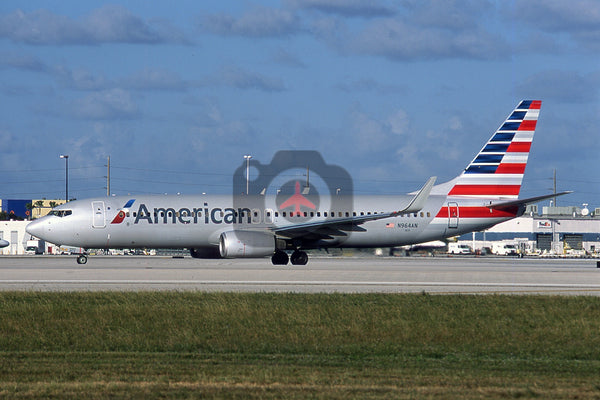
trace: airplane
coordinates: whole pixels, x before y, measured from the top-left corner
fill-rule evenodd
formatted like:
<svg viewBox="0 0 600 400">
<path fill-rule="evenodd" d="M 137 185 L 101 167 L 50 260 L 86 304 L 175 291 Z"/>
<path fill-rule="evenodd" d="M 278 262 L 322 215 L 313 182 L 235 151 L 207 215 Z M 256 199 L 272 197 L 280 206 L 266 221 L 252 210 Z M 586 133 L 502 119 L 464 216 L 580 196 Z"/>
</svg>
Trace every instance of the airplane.
<svg viewBox="0 0 600 400">
<path fill-rule="evenodd" d="M 3 248 L 9 246 L 9 242 L 5 240 L 1 239 L 0 240 L 0 248 Z"/>
<path fill-rule="evenodd" d="M 349 247 L 356 248 L 392 247 L 439 240 L 489 228 L 504 221 L 523 215 L 526 205 L 569 193 L 563 192 L 522 199 L 518 198 L 541 106 L 540 100 L 523 100 L 518 104 L 475 157 L 457 177 L 447 182 L 435 185 L 436 177 L 431 177 L 420 190 L 404 195 L 365 195 L 348 197 L 346 203 L 334 203 L 334 195 L 322 196 L 318 206 L 303 196 L 296 181 L 294 196 L 277 207 L 275 196 L 270 194 L 250 195 L 150 195 L 106 197 L 72 201 L 56 207 L 47 215 L 30 223 L 26 228 L 27 233 L 51 243 L 91 249 L 126 248 L 188 248 L 193 258 L 249 258 L 270 257 L 273 265 L 305 265 L 309 259 L 306 250 Z M 88 261 L 85 252 L 78 255 L 77 262 L 83 264 Z M 345 204 L 336 208 L 331 204 Z M 294 206 L 294 212 L 285 209 Z M 267 209 L 265 204 L 275 206 Z"/>
</svg>

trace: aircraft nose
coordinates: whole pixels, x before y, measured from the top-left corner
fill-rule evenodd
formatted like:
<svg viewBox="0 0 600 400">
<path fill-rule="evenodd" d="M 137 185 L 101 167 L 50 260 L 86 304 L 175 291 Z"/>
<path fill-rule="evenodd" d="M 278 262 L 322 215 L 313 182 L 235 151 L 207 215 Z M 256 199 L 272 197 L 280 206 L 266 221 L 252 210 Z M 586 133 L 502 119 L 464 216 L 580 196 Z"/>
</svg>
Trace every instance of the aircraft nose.
<svg viewBox="0 0 600 400">
<path fill-rule="evenodd" d="M 26 232 L 31 235 L 41 238 L 41 237 L 43 233 L 43 224 L 44 222 L 40 220 L 36 220 L 34 221 L 29 223 L 26 227 Z"/>
</svg>

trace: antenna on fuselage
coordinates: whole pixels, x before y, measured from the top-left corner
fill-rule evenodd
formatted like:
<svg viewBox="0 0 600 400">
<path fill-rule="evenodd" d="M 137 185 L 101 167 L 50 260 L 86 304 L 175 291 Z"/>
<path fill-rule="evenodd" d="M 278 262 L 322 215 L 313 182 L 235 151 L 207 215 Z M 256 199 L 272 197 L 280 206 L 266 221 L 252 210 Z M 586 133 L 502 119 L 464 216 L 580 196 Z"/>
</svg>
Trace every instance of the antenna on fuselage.
<svg viewBox="0 0 600 400">
<path fill-rule="evenodd" d="M 302 191 L 303 196 L 304 195 L 308 195 L 310 190 L 309 175 L 309 166 L 307 166 L 306 171 L 306 182 L 305 186 Z"/>
</svg>

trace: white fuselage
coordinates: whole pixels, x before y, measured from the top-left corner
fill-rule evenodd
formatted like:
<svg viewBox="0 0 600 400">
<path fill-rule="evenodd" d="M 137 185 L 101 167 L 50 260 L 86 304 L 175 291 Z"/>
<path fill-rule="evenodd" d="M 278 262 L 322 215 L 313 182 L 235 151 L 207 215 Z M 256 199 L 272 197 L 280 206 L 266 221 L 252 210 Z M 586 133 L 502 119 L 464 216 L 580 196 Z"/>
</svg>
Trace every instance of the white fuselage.
<svg viewBox="0 0 600 400">
<path fill-rule="evenodd" d="M 410 200 L 412 196 L 355 196 L 352 200 L 352 206 L 344 209 L 330 209 L 331 202 L 322 201 L 319 209 L 306 211 L 290 217 L 289 212 L 276 210 L 273 197 L 267 196 L 248 196 L 236 199 L 231 196 L 205 195 L 184 196 L 136 196 L 133 205 L 128 208 L 123 207 L 133 198 L 127 197 L 98 198 L 74 201 L 57 207 L 53 213 L 37 220 L 28 226 L 28 231 L 35 236 L 55 244 L 91 248 L 186 248 L 216 246 L 223 231 L 244 230 L 274 232 L 276 228 L 309 222 L 330 221 L 345 218 L 386 213 L 399 209 Z M 484 199 L 449 199 L 445 196 L 430 195 L 425 207 L 419 212 L 365 222 L 345 230 L 335 230 L 328 238 L 304 242 L 303 248 L 326 247 L 383 247 L 418 243 L 454 236 L 477 229 L 483 229 L 515 216 L 486 215 L 482 218 L 460 218 L 461 205 L 472 206 L 475 201 L 478 209 L 484 208 Z M 457 206 L 456 213 L 451 216 L 448 210 L 448 202 Z"/>
</svg>

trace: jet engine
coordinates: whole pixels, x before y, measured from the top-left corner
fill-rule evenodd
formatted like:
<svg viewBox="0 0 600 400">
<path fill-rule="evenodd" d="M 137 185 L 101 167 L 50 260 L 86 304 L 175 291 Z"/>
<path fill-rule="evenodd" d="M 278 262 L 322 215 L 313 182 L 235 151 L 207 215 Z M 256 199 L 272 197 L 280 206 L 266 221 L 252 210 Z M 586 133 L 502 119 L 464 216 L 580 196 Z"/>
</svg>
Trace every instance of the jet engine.
<svg viewBox="0 0 600 400">
<path fill-rule="evenodd" d="M 246 231 L 229 231 L 221 234 L 219 244 L 220 255 L 225 258 L 256 258 L 274 255 L 276 247 L 275 235 L 266 232 Z"/>
</svg>

